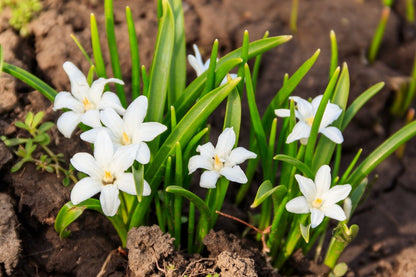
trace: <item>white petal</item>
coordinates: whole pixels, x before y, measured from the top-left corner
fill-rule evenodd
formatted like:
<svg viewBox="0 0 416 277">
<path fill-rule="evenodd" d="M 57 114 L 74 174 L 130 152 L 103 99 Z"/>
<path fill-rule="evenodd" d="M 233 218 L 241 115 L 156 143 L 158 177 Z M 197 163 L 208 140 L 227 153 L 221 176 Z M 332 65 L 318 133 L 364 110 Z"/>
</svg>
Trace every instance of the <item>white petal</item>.
<svg viewBox="0 0 416 277">
<path fill-rule="evenodd" d="M 120 190 L 132 195 L 136 195 L 136 191 L 133 174 L 131 173 L 125 173 L 117 175 L 116 181 L 114 183 L 119 189 Z"/>
<path fill-rule="evenodd" d="M 67 138 L 70 138 L 72 133 L 80 122 L 81 120 L 82 114 L 77 113 L 70 111 L 64 113 L 58 118 L 57 123 L 57 127 L 60 132 Z"/>
<path fill-rule="evenodd" d="M 329 102 L 327 106 L 326 106 L 324 114 L 322 120 L 320 124 L 320 128 L 324 128 L 331 124 L 341 115 L 342 111 L 342 110 L 338 105 L 330 103 Z"/>
<path fill-rule="evenodd" d="M 319 132 L 326 136 L 328 138 L 335 143 L 340 144 L 344 142 L 343 136 L 341 132 L 338 128 L 334 127 L 325 127 L 327 128 L 320 129 Z"/>
<path fill-rule="evenodd" d="M 105 128 L 103 127 L 101 128 L 94 128 L 89 130 L 82 133 L 81 132 L 80 138 L 85 141 L 93 144 L 93 142 L 94 144 L 99 130 L 101 130 Z"/>
<path fill-rule="evenodd" d="M 245 160 L 249 159 L 253 159 L 257 157 L 257 156 L 255 153 L 248 150 L 243 147 L 237 147 L 231 151 L 230 155 L 226 162 L 227 165 L 225 166 L 232 166 L 243 163 Z"/>
<path fill-rule="evenodd" d="M 111 108 L 115 110 L 118 114 L 122 115 L 125 113 L 125 109 L 122 106 L 120 101 L 118 97 L 115 93 L 111 92 L 105 92 L 102 96 L 102 97 L 99 103 L 99 109 Z"/>
<path fill-rule="evenodd" d="M 227 128 L 219 135 L 216 147 L 215 148 L 215 153 L 222 157 L 227 156 L 229 155 L 235 144 L 236 136 L 234 131 L 232 127 L 231 128 Z"/>
<path fill-rule="evenodd" d="M 114 83 L 118 83 L 119 84 L 124 85 L 124 82 L 121 80 L 114 78 L 107 79 L 103 78 L 99 78 L 91 84 L 91 87 L 89 91 L 89 94 L 91 98 L 96 104 L 100 103 L 102 95 L 103 94 L 105 85 L 112 82 Z M 101 107 L 99 108 L 103 108 L 105 107 Z"/>
<path fill-rule="evenodd" d="M 137 142 L 142 141 L 146 142 L 151 141 L 165 131 L 167 128 L 166 126 L 160 123 L 156 122 L 146 122 L 141 124 L 140 123 L 138 130 L 136 126 L 136 128 L 135 132 L 133 136 L 133 142 Z"/>
<path fill-rule="evenodd" d="M 283 117 L 290 117 L 290 110 L 288 109 L 276 109 L 275 112 L 276 116 Z"/>
<path fill-rule="evenodd" d="M 106 216 L 114 216 L 117 212 L 120 205 L 119 195 L 119 191 L 116 185 L 107 185 L 102 188 L 100 196 L 100 201 L 102 208 L 103 211 Z"/>
<path fill-rule="evenodd" d="M 74 168 L 98 180 L 102 179 L 102 175 L 103 171 L 102 170 L 93 156 L 88 153 L 82 152 L 78 153 L 76 153 L 71 159 L 70 161 Z"/>
<path fill-rule="evenodd" d="M 212 158 L 214 158 L 215 154 L 215 152 L 214 154 L 215 149 L 212 143 L 210 142 L 208 142 L 203 145 L 199 145 L 195 150 L 201 154 L 201 156 Z"/>
<path fill-rule="evenodd" d="M 86 125 L 93 128 L 100 127 L 102 127 L 100 119 L 100 115 L 98 110 L 89 110 L 87 111 L 81 115 L 81 122 Z"/>
<path fill-rule="evenodd" d="M 313 108 L 311 103 L 299 97 L 294 96 L 289 98 L 293 100 L 296 102 L 297 106 L 297 111 L 299 112 L 299 116 L 301 120 L 304 120 L 313 116 L 314 116 L 314 113 Z"/>
<path fill-rule="evenodd" d="M 294 127 L 292 131 L 288 136 L 286 142 L 288 144 L 301 139 L 305 138 L 309 138 L 311 127 L 302 121 L 299 121 Z"/>
<path fill-rule="evenodd" d="M 112 162 L 113 161 L 114 149 L 113 144 L 107 132 L 103 130 L 100 130 L 97 135 L 96 141 L 94 144 L 94 156 L 99 165 L 104 168 L 108 167 Z"/>
<path fill-rule="evenodd" d="M 212 159 L 206 157 L 201 155 L 194 155 L 196 156 L 192 156 L 189 160 L 188 167 L 189 174 L 193 173 L 196 169 L 200 168 L 209 170 L 213 170 Z"/>
<path fill-rule="evenodd" d="M 311 227 L 314 228 L 318 226 L 323 220 L 325 215 L 322 211 L 314 208 L 312 208 L 311 211 Z"/>
<path fill-rule="evenodd" d="M 147 144 L 143 142 L 139 142 L 138 144 L 137 142 L 138 147 L 137 154 L 135 159 L 140 163 L 142 164 L 146 164 L 149 163 L 151 156 L 150 150 Z"/>
<path fill-rule="evenodd" d="M 229 180 L 233 182 L 235 182 L 243 184 L 247 182 L 248 180 L 243 170 L 238 166 L 233 166 L 235 167 L 224 167 L 220 170 L 220 174 L 222 175 Z"/>
<path fill-rule="evenodd" d="M 83 105 L 80 101 L 76 99 L 68 92 L 62 91 L 64 92 L 59 92 L 56 96 L 54 100 L 54 105 L 53 109 L 56 110 L 66 108 L 74 111 L 78 113 L 82 113 L 84 111 L 83 106 Z"/>
<path fill-rule="evenodd" d="M 214 171 L 205 171 L 201 174 L 200 185 L 201 187 L 206 188 L 214 188 L 216 187 L 216 183 L 220 175 L 218 172 Z"/>
<path fill-rule="evenodd" d="M 322 209 L 325 215 L 326 216 L 335 219 L 339 221 L 343 221 L 346 220 L 346 216 L 343 209 L 338 205 L 335 204 L 328 207 L 326 207 L 323 209 Z"/>
<path fill-rule="evenodd" d="M 90 198 L 96 194 L 101 191 L 102 187 L 101 183 L 94 179 L 89 177 L 85 177 L 76 183 L 73 188 L 71 192 L 70 198 L 72 203 L 76 205 L 85 200 Z"/>
<path fill-rule="evenodd" d="M 188 61 L 191 66 L 195 71 L 197 76 L 199 76 L 204 72 L 204 68 L 202 63 L 195 58 L 196 57 L 192 55 L 188 55 Z"/>
<path fill-rule="evenodd" d="M 143 194 L 141 195 L 145 196 L 149 196 L 151 193 L 151 189 L 147 181 L 145 180 L 144 179 Z"/>
<path fill-rule="evenodd" d="M 87 80 L 84 74 L 72 63 L 68 61 L 63 64 L 63 68 L 67 74 L 70 80 L 71 86 L 71 91 L 72 93 L 77 99 L 82 100 L 85 93 L 89 90 L 89 86 L 87 82 Z"/>
<path fill-rule="evenodd" d="M 305 196 L 308 201 L 309 202 L 314 201 L 316 197 L 317 192 L 316 191 L 316 187 L 313 181 L 310 179 L 306 177 L 304 177 L 298 174 L 296 174 L 295 177 L 299 185 L 300 190 L 304 196 Z"/>
<path fill-rule="evenodd" d="M 294 213 L 298 214 L 302 214 L 309 213 L 309 208 L 308 203 L 305 197 L 303 196 L 299 196 L 287 202 L 286 206 L 285 206 L 288 211 Z"/>
<path fill-rule="evenodd" d="M 315 182 L 317 194 L 317 197 L 322 197 L 329 189 L 331 185 L 332 181 L 331 175 L 330 171 L 331 171 L 330 167 L 327 165 L 322 165 L 318 170 L 315 177 Z"/>
<path fill-rule="evenodd" d="M 317 111 L 322 100 L 323 95 L 319 95 L 315 97 L 311 102 L 312 107 L 314 112 L 313 111 L 314 115 Z"/>
<path fill-rule="evenodd" d="M 328 205 L 329 206 L 347 198 L 349 194 L 351 191 L 351 185 L 347 184 L 345 185 L 337 185 L 331 188 L 327 193 L 322 196 L 322 200 L 324 201 L 324 206 Z"/>
<path fill-rule="evenodd" d="M 132 166 L 133 163 L 136 158 L 136 156 L 138 149 L 138 145 L 134 144 L 130 144 L 132 145 L 121 146 L 116 150 L 112 158 L 111 163 L 111 169 L 115 172 L 123 172 L 125 171 Z"/>
<path fill-rule="evenodd" d="M 141 95 L 132 102 L 128 107 L 124 116 L 123 115 L 123 119 L 127 127 L 128 128 L 132 130 L 136 129 L 138 125 L 142 123 L 143 122 L 147 112 L 148 106 L 148 101 L 146 97 L 142 95 Z"/>
<path fill-rule="evenodd" d="M 124 129 L 123 128 L 123 124 L 124 126 L 123 119 L 116 112 L 116 111 L 110 108 L 107 108 L 100 112 L 100 117 L 103 124 L 110 129 L 114 136 L 120 139 L 122 138 Z"/>
</svg>

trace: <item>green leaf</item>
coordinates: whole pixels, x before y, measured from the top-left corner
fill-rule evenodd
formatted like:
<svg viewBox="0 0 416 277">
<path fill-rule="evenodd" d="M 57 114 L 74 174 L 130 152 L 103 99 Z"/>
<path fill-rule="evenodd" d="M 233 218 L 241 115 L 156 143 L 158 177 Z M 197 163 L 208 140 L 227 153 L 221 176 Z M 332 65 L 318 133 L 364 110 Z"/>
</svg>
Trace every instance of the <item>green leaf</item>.
<svg viewBox="0 0 416 277">
<path fill-rule="evenodd" d="M 37 127 L 42 120 L 44 116 L 44 112 L 42 111 L 39 112 L 34 115 L 34 116 L 31 124 L 29 124 L 33 129 L 37 128 Z"/>
<path fill-rule="evenodd" d="M 216 39 L 213 44 L 211 52 L 210 60 L 208 69 L 206 70 L 207 78 L 206 82 L 205 83 L 205 87 L 203 93 L 202 92 L 201 97 L 213 89 L 215 85 L 215 71 L 218 53 L 218 40 Z"/>
<path fill-rule="evenodd" d="M 133 173 L 134 181 L 136 189 L 137 197 L 137 198 L 140 203 L 142 201 L 144 184 L 144 165 L 140 164 L 139 165 L 138 169 L 137 170 L 134 166 L 133 169 Z"/>
<path fill-rule="evenodd" d="M 107 39 L 111 64 L 113 72 L 114 77 L 122 80 L 122 76 L 118 53 L 114 27 L 113 1 L 114 0 L 104 0 L 105 19 L 105 23 Z M 115 86 L 118 96 L 122 105 L 125 107 L 127 106 L 125 93 L 123 85 L 117 84 L 116 82 Z"/>
<path fill-rule="evenodd" d="M 30 128 L 26 123 L 19 121 L 15 121 L 14 123 L 16 127 L 26 130 L 28 130 L 29 132 Z"/>
<path fill-rule="evenodd" d="M 170 72 L 171 63 L 174 44 L 174 33 L 175 29 L 172 11 L 168 1 L 164 0 L 162 4 L 163 6 L 163 16 L 161 17 L 156 42 L 152 65 L 149 77 L 148 107 L 147 120 L 150 121 L 162 122 L 165 105 Z"/>
<path fill-rule="evenodd" d="M 97 71 L 97 75 L 100 77 L 106 78 L 106 72 L 105 65 L 101 49 L 100 42 L 96 20 L 94 14 L 91 14 L 90 17 L 91 40 L 92 45 L 93 55 L 95 62 L 95 66 Z"/>
<path fill-rule="evenodd" d="M 360 184 L 351 192 L 350 196 L 352 205 L 351 209 L 351 213 L 352 215 L 354 211 L 358 205 L 367 188 L 368 183 L 368 179 L 366 178 L 364 178 Z"/>
<path fill-rule="evenodd" d="M 25 70 L 13 65 L 4 62 L 3 67 L 3 71 L 19 79 L 36 90 L 37 90 L 48 99 L 52 102 L 57 94 L 56 90 L 55 90 L 40 79 L 37 77 L 26 71 Z"/>
<path fill-rule="evenodd" d="M 1 138 L 5 145 L 9 147 L 15 146 L 21 144 L 25 143 L 29 140 L 26 138 L 15 138 L 7 139 L 7 137 L 3 136 L 1 136 Z"/>
<path fill-rule="evenodd" d="M 92 67 L 93 63 L 90 57 L 87 53 L 83 46 L 81 44 L 76 37 L 72 34 L 70 35 L 71 37 L 74 41 L 80 50 L 81 52 L 87 60 L 90 65 L 91 65 Z"/>
<path fill-rule="evenodd" d="M 314 174 L 310 168 L 304 163 L 297 159 L 291 156 L 283 154 L 279 154 L 274 157 L 275 160 L 278 160 L 286 162 L 294 166 L 299 170 L 307 177 L 312 179 L 314 178 Z"/>
<path fill-rule="evenodd" d="M 78 218 L 81 216 L 85 209 L 89 209 L 101 211 L 101 206 L 99 200 L 95 199 L 88 199 L 77 205 L 72 204 L 72 202 L 68 202 L 61 208 L 56 217 L 54 228 L 61 238 L 67 237 L 71 232 L 65 229 Z"/>
<path fill-rule="evenodd" d="M 309 243 L 310 235 L 310 228 L 311 224 L 309 224 L 306 226 L 304 226 L 301 222 L 300 225 L 300 230 L 301 234 L 304 239 L 306 243 Z"/>
<path fill-rule="evenodd" d="M 270 196 L 274 193 L 279 197 L 285 195 L 287 191 L 285 186 L 280 185 L 275 187 L 274 188 L 272 183 L 268 180 L 265 180 L 260 186 L 257 192 L 254 200 L 250 207 L 252 208 L 256 208 L 257 207 Z"/>
<path fill-rule="evenodd" d="M 132 97 L 133 99 L 137 98 L 140 94 L 140 77 L 141 73 L 140 68 L 140 61 L 139 50 L 136 32 L 133 18 L 130 7 L 126 7 L 126 19 L 129 37 L 130 49 L 132 72 L 131 78 L 132 86 L 131 91 L 132 89 Z"/>
<path fill-rule="evenodd" d="M 24 124 L 28 127 L 30 128 L 32 124 L 34 118 L 34 114 L 33 113 L 29 111 L 26 116 Z"/>
<path fill-rule="evenodd" d="M 331 79 L 333 74 L 338 66 L 338 50 L 336 36 L 334 31 L 332 29 L 330 32 L 331 51 L 331 53 L 330 69 L 329 74 L 329 79 Z"/>
<path fill-rule="evenodd" d="M 185 40 L 184 17 L 182 5 L 182 0 L 169 0 L 174 20 L 174 38 L 173 53 L 171 64 L 170 74 L 169 79 L 169 89 L 171 96 L 171 103 L 176 103 L 176 100 L 180 98 L 184 91 L 186 80 L 186 47 Z"/>
<path fill-rule="evenodd" d="M 42 124 L 41 124 L 39 128 L 38 129 L 39 132 L 42 133 L 46 132 L 52 128 L 55 124 L 52 122 L 46 122 Z"/>
<path fill-rule="evenodd" d="M 173 193 L 177 195 L 182 196 L 186 198 L 190 201 L 197 207 L 201 214 L 202 215 L 210 221 L 210 211 L 208 207 L 204 201 L 196 195 L 188 190 L 184 189 L 183 187 L 177 186 L 170 186 L 166 188 L 166 192 Z"/>
<path fill-rule="evenodd" d="M 238 89 L 234 89 L 229 95 L 227 98 L 226 110 L 224 120 L 223 129 L 227 128 L 228 127 L 233 127 L 236 137 L 235 146 L 237 145 L 240 132 L 241 120 L 241 100 L 240 95 L 237 90 Z"/>
</svg>

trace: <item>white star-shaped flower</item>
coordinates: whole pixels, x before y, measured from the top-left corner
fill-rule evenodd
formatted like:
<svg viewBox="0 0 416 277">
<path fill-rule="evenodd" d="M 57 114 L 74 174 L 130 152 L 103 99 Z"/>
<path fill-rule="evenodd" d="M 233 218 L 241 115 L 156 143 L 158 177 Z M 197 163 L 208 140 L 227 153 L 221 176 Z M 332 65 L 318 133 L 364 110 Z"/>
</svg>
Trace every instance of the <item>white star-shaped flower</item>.
<svg viewBox="0 0 416 277">
<path fill-rule="evenodd" d="M 135 159 L 135 154 L 137 150 L 137 145 L 131 145 L 127 147 L 120 148 L 115 151 L 113 144 L 107 132 L 102 131 L 97 134 L 97 139 L 94 145 L 94 156 L 88 153 L 83 152 L 75 154 L 71 160 L 71 164 L 78 170 L 88 175 L 76 183 L 71 192 L 71 202 L 76 205 L 100 192 L 100 201 L 103 211 L 106 216 L 114 216 L 117 212 L 120 204 L 119 195 L 119 189 L 131 195 L 136 195 L 136 190 L 133 175 L 132 173 L 125 172 L 133 163 Z M 151 190 L 148 183 L 144 180 L 143 196 L 150 195 Z"/>
<path fill-rule="evenodd" d="M 295 101 L 297 106 L 295 110 L 295 115 L 299 122 L 294 127 L 292 131 L 287 138 L 286 143 L 290 143 L 299 139 L 302 144 L 306 144 L 310 135 L 311 129 L 314 119 L 323 95 L 319 95 L 309 102 L 299 97 L 292 97 L 288 98 Z M 323 115 L 319 128 L 319 133 L 321 133 L 337 144 L 343 143 L 343 136 L 341 132 L 338 128 L 329 125 L 333 123 L 342 113 L 342 109 L 337 105 L 328 102 Z M 275 114 L 280 117 L 290 117 L 290 109 L 276 109 Z"/>
<path fill-rule="evenodd" d="M 102 123 L 107 127 L 94 128 L 81 134 L 81 139 L 91 143 L 95 142 L 99 131 L 103 129 L 107 131 L 116 148 L 127 146 L 132 144 L 137 145 L 137 154 L 135 159 L 142 164 L 147 164 L 150 160 L 150 152 L 149 148 L 145 142 L 151 141 L 167 129 L 166 125 L 156 122 L 143 122 L 147 112 L 148 104 L 148 99 L 144 96 L 138 96 L 128 107 L 122 119 L 113 109 L 104 109 L 100 114 Z"/>
<path fill-rule="evenodd" d="M 247 183 L 247 178 L 245 174 L 238 164 L 242 163 L 246 160 L 256 158 L 256 154 L 242 147 L 233 148 L 235 143 L 236 137 L 233 128 L 225 128 L 218 138 L 217 144 L 215 148 L 211 142 L 198 146 L 196 150 L 201 155 L 197 155 L 190 158 L 188 165 L 189 174 L 193 173 L 196 169 L 200 168 L 207 169 L 201 174 L 200 186 L 206 188 L 215 188 L 217 180 L 221 175 L 231 181 L 239 183 Z"/>
<path fill-rule="evenodd" d="M 341 221 L 345 220 L 346 216 L 344 210 L 336 203 L 347 198 L 351 190 L 351 185 L 347 184 L 334 186 L 330 189 L 331 179 L 330 166 L 324 165 L 319 168 L 314 181 L 298 174 L 294 175 L 299 185 L 300 190 L 303 195 L 290 200 L 286 205 L 286 209 L 290 212 L 300 214 L 311 213 L 311 227 L 314 228 L 318 226 L 323 220 L 325 216 Z"/>
<path fill-rule="evenodd" d="M 209 68 L 210 58 L 204 63 L 198 48 L 196 44 L 193 44 L 193 48 L 195 53 L 195 55 L 188 55 L 188 61 L 189 63 L 195 71 L 197 76 L 201 75 Z M 224 85 L 228 81 L 227 76 L 225 76 L 220 85 Z M 235 79 L 237 76 L 237 74 L 232 73 L 228 74 L 230 75 L 231 79 Z"/>
<path fill-rule="evenodd" d="M 62 91 L 57 94 L 54 101 L 54 110 L 63 109 L 69 109 L 70 111 L 64 112 L 59 118 L 57 122 L 58 129 L 65 137 L 69 138 L 76 127 L 80 122 L 91 127 L 97 127 L 101 126 L 100 120 L 99 111 L 105 108 L 112 108 L 120 114 L 123 114 L 125 110 L 122 106 L 119 99 L 115 93 L 111 92 L 103 92 L 106 84 L 112 82 L 120 84 L 125 84 L 121 80 L 114 78 L 107 79 L 103 78 L 100 78 L 92 83 L 90 87 L 85 76 L 75 65 L 68 61 L 64 63 L 63 67 L 70 80 L 71 86 L 71 92 Z"/>
</svg>

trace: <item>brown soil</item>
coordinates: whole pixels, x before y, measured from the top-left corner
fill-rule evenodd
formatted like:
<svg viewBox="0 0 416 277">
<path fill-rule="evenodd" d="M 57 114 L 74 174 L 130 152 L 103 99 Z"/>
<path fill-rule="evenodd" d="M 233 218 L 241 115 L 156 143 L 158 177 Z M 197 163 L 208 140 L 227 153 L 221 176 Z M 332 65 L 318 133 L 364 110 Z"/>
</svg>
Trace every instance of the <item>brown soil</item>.
<svg viewBox="0 0 416 277">
<path fill-rule="evenodd" d="M 189 256 L 184 253 L 173 251 L 172 239 L 160 232 L 157 227 L 143 227 L 130 231 L 127 257 L 123 249 L 117 250 L 120 243 L 116 233 L 105 217 L 88 211 L 70 227 L 71 236 L 61 240 L 53 228 L 54 219 L 61 206 L 69 200 L 69 192 L 53 174 L 37 172 L 32 164 L 17 173 L 9 174 L 10 167 L 16 160 L 4 145 L 0 142 L 0 169 L 2 173 L 0 192 L 0 276 L 125 276 L 127 271 L 131 276 L 202 276 L 219 272 L 223 276 L 277 276 L 251 240 L 241 239 L 241 226 L 227 219 L 220 219 L 215 232 L 210 233 L 204 242 L 208 250 L 201 256 Z M 345 132 L 343 163 L 350 161 L 360 147 L 364 148 L 363 157 L 403 124 L 403 120 L 394 118 L 388 113 L 397 80 L 410 74 L 416 47 L 416 25 L 407 23 L 404 16 L 404 0 L 395 2 L 377 61 L 371 65 L 365 62 L 365 55 L 381 13 L 381 1 L 362 1 L 324 0 L 320 1 L 300 1 L 298 31 L 290 42 L 264 55 L 257 95 L 259 108 L 263 110 L 281 85 L 284 73 L 292 73 L 320 47 L 321 53 L 317 63 L 293 94 L 310 97 L 322 92 L 327 82 L 330 55 L 329 30 L 335 30 L 339 46 L 340 62 L 348 62 L 351 82 L 351 99 L 356 98 L 363 90 L 380 81 L 385 81 L 387 85 L 357 116 Z M 347 276 L 415 276 L 416 228 L 414 213 L 416 209 L 415 192 L 416 173 L 413 169 L 416 160 L 416 145 L 414 139 L 408 143 L 403 159 L 389 158 L 375 171 L 379 176 L 365 200 L 351 220 L 360 226 L 360 234 L 340 258 L 351 266 Z M 10 14 L 4 13 L 0 15 L 0 43 L 3 47 L 6 61 L 24 68 L 35 74 L 60 91 L 69 89 L 69 81 L 62 68 L 63 61 L 70 60 L 87 73 L 88 63 L 69 36 L 74 34 L 90 54 L 89 17 L 92 11 L 97 19 L 101 34 L 104 34 L 103 4 L 92 0 L 72 1 L 45 0 L 43 10 L 30 27 L 33 35 L 22 39 L 6 24 Z M 220 40 L 220 56 L 241 45 L 243 30 L 248 29 L 251 41 L 262 37 L 267 29 L 271 35 L 291 34 L 288 27 L 291 1 L 207 0 L 185 0 L 183 4 L 185 13 L 187 48 L 190 54 L 192 43 L 197 43 L 204 57 L 208 57 L 214 37 Z M 157 29 L 155 1 L 135 0 L 115 1 L 115 20 L 122 72 L 129 90 L 129 54 L 124 9 L 129 4 L 135 18 L 142 63 L 149 67 Z M 9 136 L 20 136 L 13 124 L 14 120 L 22 120 L 28 111 L 46 110 L 46 119 L 54 121 L 57 117 L 46 99 L 26 85 L 3 73 L 0 77 L 0 133 Z M 77 139 L 65 139 L 54 129 L 52 135 L 54 146 L 69 159 L 76 151 L 88 149 L 87 145 Z M 300 256 L 294 260 L 298 266 L 298 275 L 316 275 L 326 271 Z M 247 220 L 248 205 L 234 206 L 230 197 L 224 206 L 228 212 Z M 251 202 L 256 189 L 253 187 L 246 202 Z M 194 78 L 193 71 L 189 70 L 189 77 Z M 221 124 L 213 122 L 214 129 Z"/>
</svg>

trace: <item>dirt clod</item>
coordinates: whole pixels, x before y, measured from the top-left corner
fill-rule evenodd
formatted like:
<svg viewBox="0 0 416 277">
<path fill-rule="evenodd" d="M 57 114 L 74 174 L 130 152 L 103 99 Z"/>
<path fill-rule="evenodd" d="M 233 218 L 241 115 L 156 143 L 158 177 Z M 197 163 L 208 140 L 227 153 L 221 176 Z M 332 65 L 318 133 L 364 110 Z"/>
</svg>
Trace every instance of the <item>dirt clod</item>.
<svg viewBox="0 0 416 277">
<path fill-rule="evenodd" d="M 258 276 L 255 269 L 254 260 L 249 258 L 244 258 L 240 257 L 237 253 L 231 253 L 227 251 L 223 251 L 217 258 L 217 266 L 220 268 L 222 277 L 254 277 Z"/>
</svg>

